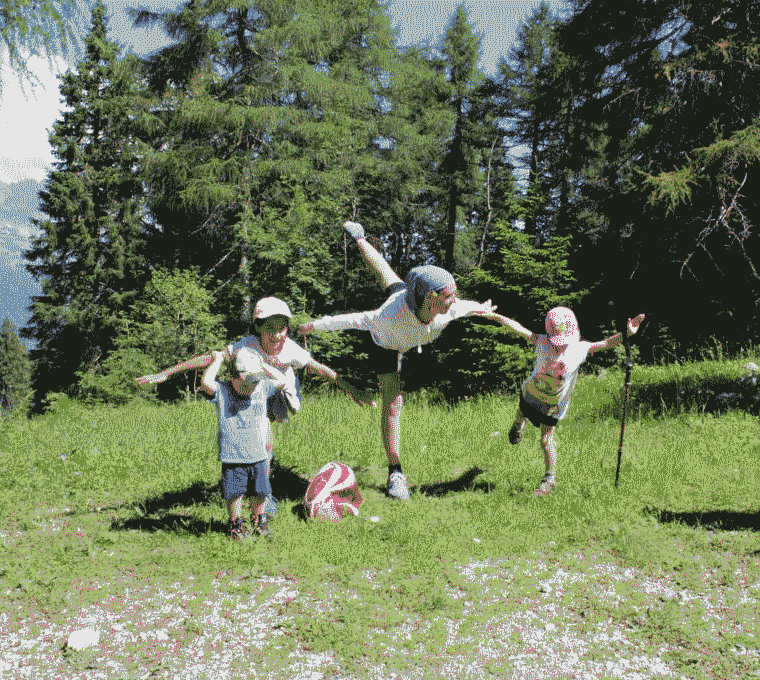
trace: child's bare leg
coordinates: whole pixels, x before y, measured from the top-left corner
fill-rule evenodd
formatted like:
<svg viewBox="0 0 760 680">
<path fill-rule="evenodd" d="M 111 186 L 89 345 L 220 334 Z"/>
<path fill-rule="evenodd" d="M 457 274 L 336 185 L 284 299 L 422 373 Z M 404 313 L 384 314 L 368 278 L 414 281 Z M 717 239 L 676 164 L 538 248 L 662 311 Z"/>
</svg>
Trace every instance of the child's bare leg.
<svg viewBox="0 0 760 680">
<path fill-rule="evenodd" d="M 518 407 L 515 418 L 508 435 L 510 443 L 517 444 L 521 441 L 527 418 L 522 413 Z"/>
<path fill-rule="evenodd" d="M 364 237 L 360 237 L 356 241 L 364 259 L 370 268 L 379 276 L 383 289 L 396 282 L 403 282 L 393 270 L 385 259 Z"/>
<path fill-rule="evenodd" d="M 541 425 L 540 435 L 541 443 L 544 452 L 546 471 L 546 476 L 554 480 L 557 458 L 557 447 L 554 435 L 556 426 Z"/>
<path fill-rule="evenodd" d="M 242 520 L 242 509 L 244 496 L 242 495 L 227 502 L 227 503 L 230 520 L 233 524 L 238 520 Z"/>
<path fill-rule="evenodd" d="M 255 496 L 250 498 L 249 502 L 250 508 L 251 518 L 253 522 L 256 517 L 260 515 L 265 514 L 264 507 L 266 498 L 263 496 Z"/>
</svg>

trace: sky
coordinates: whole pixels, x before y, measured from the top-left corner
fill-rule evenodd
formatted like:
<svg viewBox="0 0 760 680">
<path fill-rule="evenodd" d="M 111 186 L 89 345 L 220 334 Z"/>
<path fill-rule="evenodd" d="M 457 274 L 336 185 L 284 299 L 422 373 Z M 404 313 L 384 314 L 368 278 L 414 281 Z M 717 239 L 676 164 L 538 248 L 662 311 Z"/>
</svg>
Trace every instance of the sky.
<svg viewBox="0 0 760 680">
<path fill-rule="evenodd" d="M 37 232 L 30 220 L 45 218 L 40 212 L 38 194 L 54 162 L 48 139 L 53 124 L 60 116 L 62 111 L 58 78 L 70 65 L 61 57 L 32 57 L 27 59 L 27 68 L 36 78 L 36 83 L 21 77 L 9 67 L 7 50 L 3 44 L 0 48 L 0 191 L 0 325 L 8 316 L 19 329 L 28 323 L 30 296 L 40 293 L 40 285 L 25 269 L 22 252 L 30 247 L 31 239 Z M 500 61 L 505 58 L 520 28 L 540 4 L 539 0 L 381 0 L 389 15 L 392 28 L 397 31 L 397 44 L 401 47 L 415 45 L 439 48 L 458 7 L 464 5 L 472 31 L 480 40 L 481 58 L 478 68 L 486 75 L 495 75 Z M 184 4 L 177 0 L 106 0 L 108 39 L 117 42 L 125 53 L 133 52 L 143 57 L 166 44 L 166 37 L 158 27 L 133 27 L 128 12 L 129 7 L 165 12 Z M 72 27 L 81 39 L 90 29 L 90 8 L 94 3 L 78 0 L 79 26 Z M 545 0 L 555 14 L 566 11 L 566 0 Z M 82 57 L 79 53 L 73 57 L 74 64 Z"/>
</svg>

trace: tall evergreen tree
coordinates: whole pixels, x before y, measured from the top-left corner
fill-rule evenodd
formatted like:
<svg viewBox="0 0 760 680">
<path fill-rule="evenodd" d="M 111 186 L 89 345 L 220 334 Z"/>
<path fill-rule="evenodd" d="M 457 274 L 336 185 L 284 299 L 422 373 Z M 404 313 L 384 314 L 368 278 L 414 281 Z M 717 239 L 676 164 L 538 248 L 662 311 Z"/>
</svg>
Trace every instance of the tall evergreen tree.
<svg viewBox="0 0 760 680">
<path fill-rule="evenodd" d="M 579 288 L 569 264 L 571 237 L 555 236 L 536 247 L 532 236 L 515 229 L 511 223 L 499 220 L 494 223 L 492 232 L 496 247 L 481 267 L 475 269 L 460 281 L 471 299 L 490 299 L 507 315 L 538 333 L 543 326 L 546 312 L 554 306 L 568 306 L 576 309 L 587 291 Z M 437 342 L 444 356 L 439 375 L 446 387 L 457 392 L 484 392 L 515 388 L 529 368 L 532 350 L 494 324 L 476 321 L 460 323 Z"/>
<path fill-rule="evenodd" d="M 552 140 L 545 111 L 540 111 L 540 98 L 542 79 L 546 77 L 545 72 L 556 49 L 554 37 L 554 20 L 547 5 L 543 2 L 518 32 L 517 45 L 510 50 L 507 61 L 500 66 L 503 95 L 501 113 L 509 122 L 508 139 L 517 148 L 525 147 L 526 151 L 520 158 L 522 165 L 520 169 L 526 189 L 523 211 L 525 233 L 531 235 L 537 244 L 550 235 L 554 228 L 551 206 L 551 179 L 547 170 L 546 151 Z"/>
<path fill-rule="evenodd" d="M 478 142 L 480 128 L 474 119 L 479 107 L 473 101 L 481 83 L 477 68 L 479 56 L 479 41 L 472 32 L 467 22 L 466 10 L 460 6 L 447 33 L 443 47 L 444 66 L 448 74 L 448 93 L 447 102 L 454 114 L 454 127 L 450 142 L 440 170 L 447 197 L 447 210 L 443 243 L 443 267 L 454 270 L 454 254 L 457 224 L 461 222 L 463 204 L 468 203 L 477 172 L 475 148 Z"/>
<path fill-rule="evenodd" d="M 23 414 L 30 393 L 31 365 L 15 326 L 10 318 L 6 318 L 0 330 L 0 416 L 4 417 Z"/>
<path fill-rule="evenodd" d="M 61 93 L 68 109 L 54 125 L 50 140 L 58 160 L 42 194 L 42 210 L 50 219 L 35 222 L 42 232 L 25 255 L 28 269 L 42 284 L 42 294 L 33 298 L 29 326 L 22 330 L 22 336 L 37 340 L 37 348 L 31 352 L 36 364 L 35 381 L 38 390 L 71 391 L 76 373 L 93 367 L 112 346 L 118 316 L 133 303 L 147 276 L 143 250 L 145 230 L 141 182 L 135 171 L 139 160 L 134 137 L 130 134 L 131 118 L 127 103 L 135 78 L 135 61 L 117 59 L 118 46 L 106 38 L 105 6 L 99 2 L 92 11 L 92 29 L 86 40 L 86 56 L 75 71 L 61 75 Z"/>
<path fill-rule="evenodd" d="M 600 159 L 605 163 L 583 188 L 593 220 L 589 232 L 594 242 L 582 248 L 604 265 L 602 290 L 652 291 L 645 304 L 687 343 L 702 343 L 713 333 L 743 340 L 755 333 L 760 285 L 756 226 L 759 215 L 757 198 L 747 189 L 760 173 L 758 103 L 753 94 L 760 88 L 756 41 L 760 5 L 756 2 L 630 2 L 624 6 L 603 0 L 580 3 L 573 19 L 559 32 L 560 44 L 576 63 L 566 74 L 579 96 L 578 116 L 598 126 Z M 696 333 L 692 320 L 701 319 Z"/>
<path fill-rule="evenodd" d="M 212 274 L 216 282 L 217 309 L 225 314 L 229 330 L 241 330 L 241 311 L 250 300 L 270 293 L 287 300 L 297 312 L 333 306 L 337 293 L 330 284 L 340 280 L 342 235 L 336 225 L 361 210 L 358 184 L 361 174 L 375 162 L 380 80 L 391 69 L 394 50 L 387 18 L 375 0 L 280 0 L 207 2 L 192 0 L 177 11 L 159 17 L 178 42 L 151 57 L 149 65 L 153 90 L 159 97 L 152 109 L 160 131 L 154 154 L 148 161 L 150 205 L 164 228 L 153 251 L 161 251 L 165 266 L 198 266 L 202 275 Z M 143 13 L 138 21 L 159 18 Z"/>
</svg>

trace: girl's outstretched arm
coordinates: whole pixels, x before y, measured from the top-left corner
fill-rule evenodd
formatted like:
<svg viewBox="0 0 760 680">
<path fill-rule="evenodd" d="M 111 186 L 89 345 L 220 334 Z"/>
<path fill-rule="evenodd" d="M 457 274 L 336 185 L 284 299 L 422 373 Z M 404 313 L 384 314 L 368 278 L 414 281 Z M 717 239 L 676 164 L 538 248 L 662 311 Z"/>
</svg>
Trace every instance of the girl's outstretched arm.
<svg viewBox="0 0 760 680">
<path fill-rule="evenodd" d="M 618 333 L 604 340 L 594 343 L 589 347 L 589 352 L 595 352 L 614 348 L 623 342 L 623 333 Z M 643 313 L 632 319 L 628 318 L 628 337 L 632 336 L 636 334 L 645 316 Z"/>
<path fill-rule="evenodd" d="M 139 377 L 134 380 L 138 383 L 154 385 L 165 381 L 174 374 L 198 368 L 207 368 L 214 360 L 214 353 L 210 352 L 205 354 L 196 356 L 165 369 L 157 374 L 150 374 Z"/>
<path fill-rule="evenodd" d="M 376 405 L 370 394 L 365 393 L 346 381 L 331 368 L 312 359 L 306 366 L 307 369 L 319 375 L 336 383 L 339 388 L 346 393 L 357 403 L 361 405 L 369 405 L 374 408 Z"/>
<path fill-rule="evenodd" d="M 483 318 L 495 321 L 503 326 L 513 333 L 523 338 L 530 343 L 535 343 L 536 337 L 533 333 L 516 321 L 502 315 L 495 313 L 490 314 L 484 314 L 480 316 Z"/>
</svg>

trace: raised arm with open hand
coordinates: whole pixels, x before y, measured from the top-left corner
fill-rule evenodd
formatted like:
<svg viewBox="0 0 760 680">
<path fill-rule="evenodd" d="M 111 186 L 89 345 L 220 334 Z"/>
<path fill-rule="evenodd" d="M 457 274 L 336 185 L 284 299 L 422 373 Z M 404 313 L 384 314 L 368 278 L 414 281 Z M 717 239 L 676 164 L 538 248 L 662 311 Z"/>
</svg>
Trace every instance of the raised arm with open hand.
<svg viewBox="0 0 760 680">
<path fill-rule="evenodd" d="M 157 374 L 150 374 L 139 377 L 134 380 L 139 384 L 155 385 L 163 382 L 173 375 L 177 373 L 199 368 L 206 368 L 213 362 L 214 358 L 213 353 L 210 352 L 202 355 L 199 355 L 180 363 L 165 369 Z"/>
</svg>

